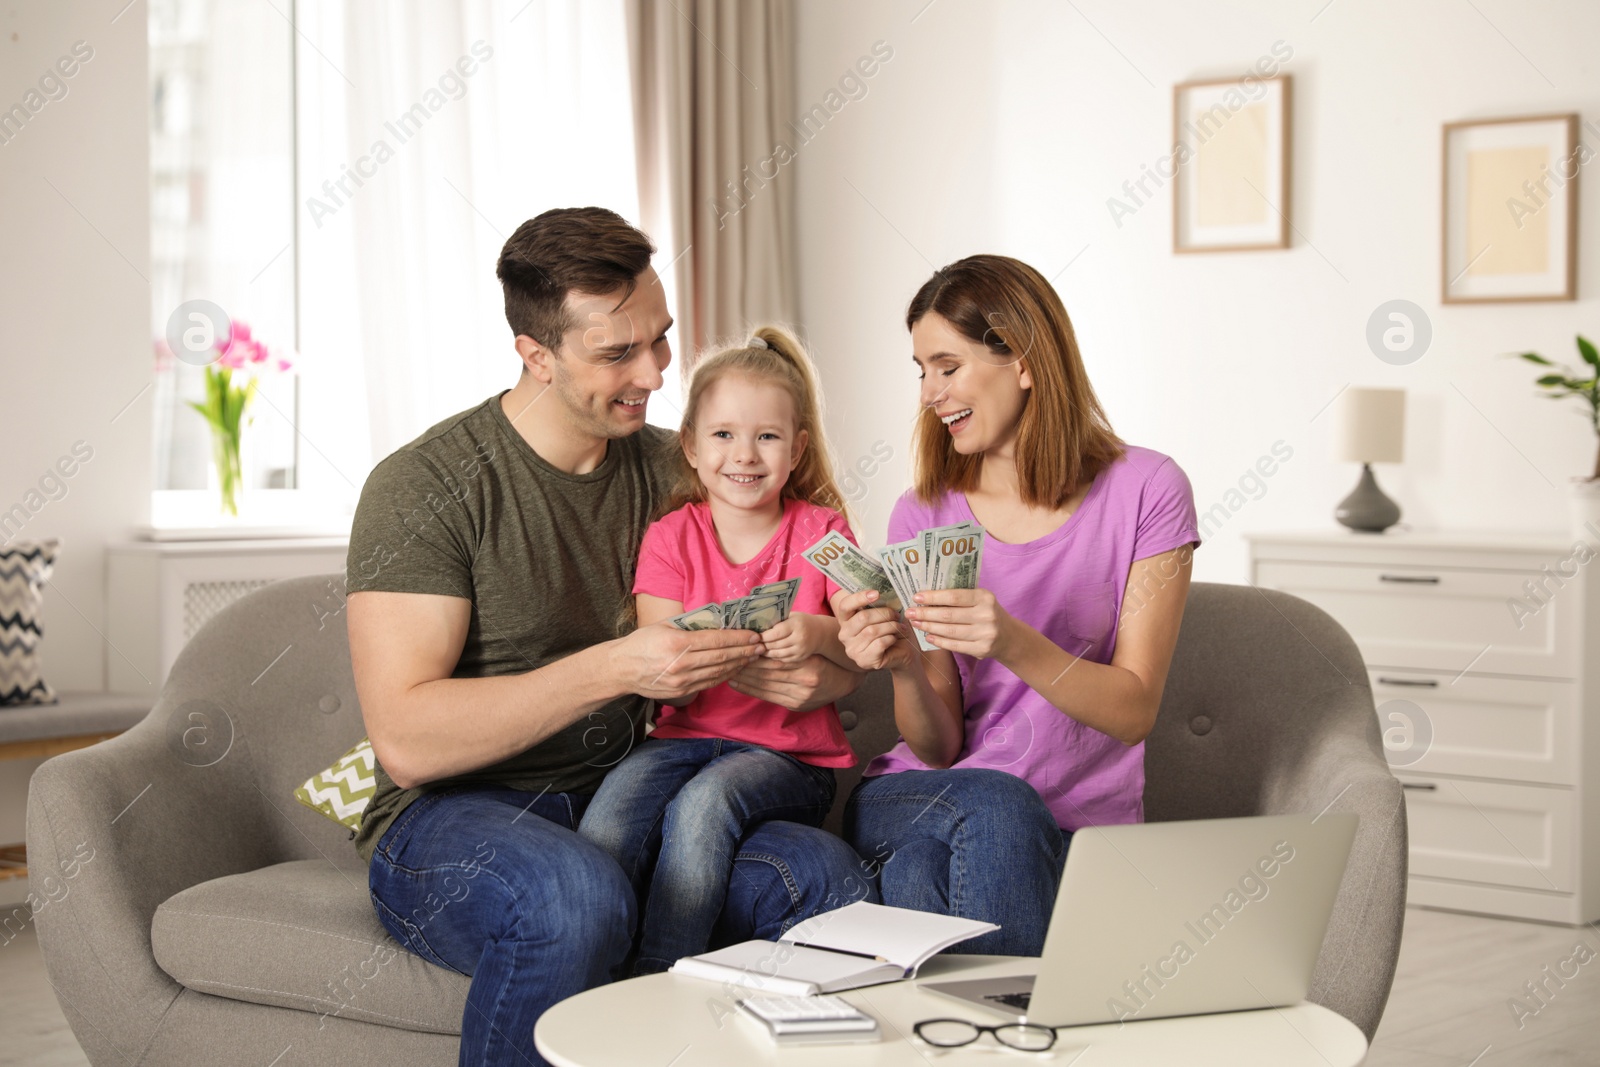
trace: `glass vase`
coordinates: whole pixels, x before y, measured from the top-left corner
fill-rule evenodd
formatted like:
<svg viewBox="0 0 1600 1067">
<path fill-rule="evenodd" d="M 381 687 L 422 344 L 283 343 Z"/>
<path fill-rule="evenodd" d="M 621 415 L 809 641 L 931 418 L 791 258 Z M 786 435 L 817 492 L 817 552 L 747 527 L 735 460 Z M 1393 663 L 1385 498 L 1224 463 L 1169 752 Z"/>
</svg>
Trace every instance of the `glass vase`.
<svg viewBox="0 0 1600 1067">
<path fill-rule="evenodd" d="M 213 465 L 215 469 L 221 514 L 226 517 L 236 518 L 239 513 L 239 502 L 244 486 L 243 468 L 241 460 L 241 433 L 212 426 Z"/>
</svg>

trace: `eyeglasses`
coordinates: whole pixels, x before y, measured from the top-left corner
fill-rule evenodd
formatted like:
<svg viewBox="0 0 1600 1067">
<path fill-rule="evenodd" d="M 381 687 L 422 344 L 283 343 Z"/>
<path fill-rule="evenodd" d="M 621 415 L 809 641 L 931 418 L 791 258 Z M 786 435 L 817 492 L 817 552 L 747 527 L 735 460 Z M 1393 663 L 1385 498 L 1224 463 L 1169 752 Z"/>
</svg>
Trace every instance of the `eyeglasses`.
<svg viewBox="0 0 1600 1067">
<path fill-rule="evenodd" d="M 1029 1023 L 1017 1023 L 998 1026 L 983 1026 L 964 1020 L 949 1018 L 940 1018 L 917 1022 L 912 1030 L 919 1039 L 930 1045 L 946 1048 L 960 1047 L 975 1042 L 985 1033 L 993 1034 L 996 1040 L 1010 1048 L 1023 1051 L 1040 1052 L 1052 1047 L 1056 1039 L 1055 1028 Z"/>
</svg>

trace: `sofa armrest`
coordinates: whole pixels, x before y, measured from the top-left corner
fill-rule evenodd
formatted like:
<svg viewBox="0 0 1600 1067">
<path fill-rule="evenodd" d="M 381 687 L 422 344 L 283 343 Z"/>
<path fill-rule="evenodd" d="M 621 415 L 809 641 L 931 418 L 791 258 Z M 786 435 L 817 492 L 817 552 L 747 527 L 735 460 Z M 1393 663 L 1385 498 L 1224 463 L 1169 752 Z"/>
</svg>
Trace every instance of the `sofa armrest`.
<svg viewBox="0 0 1600 1067">
<path fill-rule="evenodd" d="M 191 718 L 199 703 L 180 703 L 171 684 L 150 714 L 126 733 L 96 745 L 54 757 L 39 767 L 29 782 L 27 838 L 34 919 L 47 975 L 77 1037 L 93 1062 L 137 1062 L 181 987 L 157 967 L 151 948 L 151 921 L 157 906 L 175 892 L 211 879 L 274 863 L 265 816 L 246 751 L 209 763 L 213 753 L 196 753 L 197 728 L 218 731 L 210 740 L 222 740 L 223 725 Z M 226 740 L 235 745 L 229 725 Z"/>
<path fill-rule="evenodd" d="M 1345 686 L 1313 702 L 1310 712 L 1323 718 L 1325 725 L 1292 763 L 1283 766 L 1265 783 L 1260 811 L 1264 814 L 1346 812 L 1358 815 L 1359 823 L 1307 998 L 1353 1021 L 1371 1041 L 1381 1019 L 1393 981 L 1404 920 L 1408 858 L 1407 825 L 1403 791 L 1383 755 L 1370 689 L 1363 685 Z"/>
</svg>

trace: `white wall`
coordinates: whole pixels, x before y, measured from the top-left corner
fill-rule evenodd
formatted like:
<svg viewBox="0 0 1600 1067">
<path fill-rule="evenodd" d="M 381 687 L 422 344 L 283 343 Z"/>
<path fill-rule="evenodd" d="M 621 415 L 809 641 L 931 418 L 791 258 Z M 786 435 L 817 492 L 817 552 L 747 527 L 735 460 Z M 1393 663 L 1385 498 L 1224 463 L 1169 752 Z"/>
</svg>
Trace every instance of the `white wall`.
<svg viewBox="0 0 1600 1067">
<path fill-rule="evenodd" d="M 40 506 L 16 535 L 22 539 L 61 538 L 61 555 L 46 597 L 42 654 L 46 678 L 58 689 L 103 689 L 106 656 L 116 654 L 104 644 L 104 545 L 147 520 L 150 484 L 150 391 L 141 393 L 152 380 L 148 254 L 145 5 L 137 2 L 112 22 L 122 4 L 59 4 L 40 1 L 0 7 L 0 109 L 10 110 L 80 40 L 94 52 L 65 82 L 66 96 L 47 102 L 0 150 L 0 427 L 0 513 L 27 502 L 43 476 L 81 440 L 94 454 L 58 487 L 30 499 Z M 0 763 L 0 841 L 21 841 L 27 777 L 38 761 Z M 5 898 L 16 898 L 25 885 L 6 883 Z"/>
<path fill-rule="evenodd" d="M 21 539 L 61 538 L 61 556 L 47 592 L 43 655 L 47 679 L 58 689 L 101 689 L 105 671 L 103 580 L 104 545 L 147 519 L 150 487 L 150 392 L 153 359 L 149 322 L 145 6 L 137 2 L 113 22 L 119 5 L 29 3 L 0 8 L 0 109 L 16 104 L 80 40 L 94 53 L 69 79 L 65 97 L 49 101 L 8 143 L 0 144 L 0 360 L 5 444 L 0 451 L 0 511 L 26 501 L 45 473 L 81 439 L 94 455 L 65 482 L 65 496 L 44 503 L 17 534 Z"/>
<path fill-rule="evenodd" d="M 1573 334 L 1600 335 L 1600 219 L 1592 206 L 1580 208 L 1578 302 L 1445 307 L 1439 302 L 1440 124 L 1458 119 L 1574 111 L 1600 126 L 1600 83 L 1592 53 L 1600 34 L 1600 5 L 1585 2 L 1479 3 L 1355 0 L 1223 3 L 1012 0 L 1001 5 L 918 0 L 807 0 L 798 6 L 798 97 L 807 108 L 879 37 L 895 54 L 797 159 L 802 317 L 828 383 L 832 442 L 847 463 L 884 437 L 896 452 L 858 507 L 866 540 L 881 542 L 892 502 L 909 481 L 908 452 L 916 384 L 901 318 L 907 300 L 935 266 L 981 251 L 1015 255 L 1057 279 L 1099 396 L 1123 438 L 1173 455 L 1190 475 L 1201 511 L 1218 502 L 1280 438 L 1295 454 L 1216 530 L 1196 558 L 1197 579 L 1236 582 L 1246 578 L 1244 530 L 1335 526 L 1331 511 L 1356 481 L 1357 467 L 1331 460 L 1332 417 L 1317 412 L 1347 384 L 1398 386 L 1408 390 L 1407 462 L 1376 471 L 1413 527 L 1559 529 L 1566 525 L 1566 480 L 1590 472 L 1597 443 L 1579 409 L 1538 399 L 1528 366 L 1498 353 L 1531 347 L 1574 364 Z M 1174 256 L 1169 185 L 1117 227 L 1105 202 L 1170 149 L 1173 83 L 1240 75 L 1279 40 L 1294 50 L 1283 69 L 1294 76 L 1292 248 L 1285 251 Z M 1364 341 L 1368 315 L 1394 297 L 1420 304 L 1435 331 L 1429 352 L 1409 367 L 1380 363 Z M 1600 170 L 1580 178 L 1591 206 Z"/>
</svg>

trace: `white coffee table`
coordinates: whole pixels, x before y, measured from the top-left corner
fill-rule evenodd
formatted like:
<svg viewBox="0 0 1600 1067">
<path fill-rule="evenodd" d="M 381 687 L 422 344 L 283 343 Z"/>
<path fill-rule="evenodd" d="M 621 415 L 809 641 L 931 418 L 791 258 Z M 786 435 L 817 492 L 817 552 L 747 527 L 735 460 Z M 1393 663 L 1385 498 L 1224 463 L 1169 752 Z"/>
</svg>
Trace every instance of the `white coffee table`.
<svg viewBox="0 0 1600 1067">
<path fill-rule="evenodd" d="M 913 1024 L 924 1019 L 952 1016 L 990 1025 L 1005 1021 L 1000 1016 L 918 988 L 915 982 L 933 978 L 998 976 L 1036 969 L 1036 959 L 989 956 L 939 956 L 925 965 L 916 981 L 875 986 L 842 994 L 847 1000 L 878 1019 L 885 1039 L 876 1044 L 777 1048 L 758 1025 L 735 1010 L 733 994 L 717 983 L 663 974 L 603 986 L 565 1000 L 546 1012 L 535 1027 L 536 1048 L 556 1067 L 737 1067 L 777 1063 L 789 1067 L 865 1065 L 920 1067 L 971 1064 L 999 1067 L 1008 1062 L 1070 1064 L 1089 1049 L 1083 1067 L 1182 1065 L 1186 1067 L 1295 1067 L 1354 1067 L 1363 1061 L 1368 1045 L 1356 1025 L 1320 1005 L 1305 1003 L 1288 1008 L 1060 1029 L 1055 1047 L 1045 1053 L 1011 1052 L 997 1046 L 989 1034 L 971 1046 L 947 1051 L 926 1046 L 911 1035 Z"/>
</svg>

